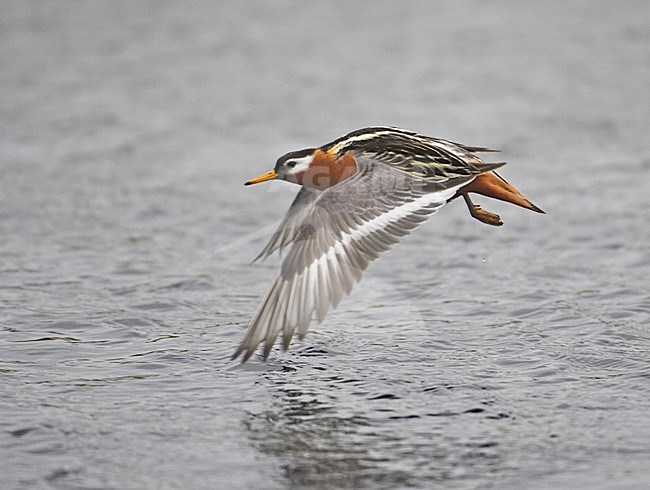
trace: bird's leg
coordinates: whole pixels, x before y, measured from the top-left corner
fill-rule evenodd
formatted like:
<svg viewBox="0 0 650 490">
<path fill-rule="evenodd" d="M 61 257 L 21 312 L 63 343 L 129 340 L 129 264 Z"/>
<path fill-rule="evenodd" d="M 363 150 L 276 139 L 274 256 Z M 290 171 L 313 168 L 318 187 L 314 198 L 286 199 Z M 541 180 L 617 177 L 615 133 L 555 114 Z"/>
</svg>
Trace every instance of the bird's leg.
<svg viewBox="0 0 650 490">
<path fill-rule="evenodd" d="M 463 193 L 462 195 L 468 207 L 471 216 L 476 219 L 486 224 L 497 226 L 501 226 L 503 223 L 498 215 L 494 213 L 489 212 L 483 209 L 478 205 L 474 204 L 467 193 Z"/>
</svg>

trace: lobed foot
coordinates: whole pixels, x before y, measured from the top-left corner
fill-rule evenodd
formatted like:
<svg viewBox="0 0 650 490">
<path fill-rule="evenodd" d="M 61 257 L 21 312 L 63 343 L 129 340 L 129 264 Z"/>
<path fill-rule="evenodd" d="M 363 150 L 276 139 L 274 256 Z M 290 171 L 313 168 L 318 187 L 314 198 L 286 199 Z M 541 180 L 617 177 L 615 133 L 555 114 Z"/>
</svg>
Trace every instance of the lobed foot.
<svg viewBox="0 0 650 490">
<path fill-rule="evenodd" d="M 503 225 L 499 215 L 487 211 L 483 209 L 478 205 L 473 205 L 473 213 L 471 210 L 470 214 L 475 218 L 484 223 L 495 226 L 499 226 Z"/>
<path fill-rule="evenodd" d="M 486 224 L 494 226 L 499 226 L 503 225 L 503 223 L 498 215 L 494 213 L 489 212 L 481 208 L 480 206 L 473 203 L 467 194 L 462 194 L 468 207 L 471 216 L 480 221 Z"/>
</svg>

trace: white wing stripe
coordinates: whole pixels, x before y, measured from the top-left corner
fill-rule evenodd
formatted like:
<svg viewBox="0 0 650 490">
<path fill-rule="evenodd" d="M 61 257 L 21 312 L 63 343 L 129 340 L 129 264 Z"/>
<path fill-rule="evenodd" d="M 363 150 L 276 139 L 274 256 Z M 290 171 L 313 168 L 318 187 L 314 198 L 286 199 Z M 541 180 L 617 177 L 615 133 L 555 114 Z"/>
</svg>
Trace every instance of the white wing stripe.
<svg viewBox="0 0 650 490">
<path fill-rule="evenodd" d="M 365 240 L 373 240 L 375 247 L 380 246 L 386 250 L 390 247 L 381 241 L 377 241 L 373 236 L 401 220 L 403 220 L 429 206 L 436 204 L 441 205 L 456 193 L 456 188 L 451 188 L 443 191 L 423 195 L 357 226 L 347 232 L 342 233 L 340 241 L 336 241 L 311 263 L 305 271 L 293 279 L 297 283 L 304 284 L 302 299 L 304 307 L 299 323 L 299 336 L 304 335 L 313 311 L 315 308 L 318 321 L 322 322 L 330 306 L 336 306 L 342 298 L 344 291 L 342 286 L 346 283 L 343 276 L 351 276 L 348 254 L 355 249 L 349 246 L 354 242 L 358 245 Z M 314 305 L 314 294 L 317 289 L 322 293 L 322 301 Z M 390 236 L 392 241 L 398 242 L 399 238 L 390 233 L 385 233 L 384 240 Z M 412 228 L 423 220 L 425 216 L 412 222 Z M 365 259 L 363 265 L 368 266 Z M 357 281 L 361 277 L 354 277 Z"/>
<path fill-rule="evenodd" d="M 406 218 L 411 214 L 427 206 L 434 204 L 443 204 L 456 193 L 457 188 L 455 187 L 442 191 L 424 195 L 382 214 L 347 232 L 342 234 L 341 239 L 342 245 L 346 247 L 350 244 L 352 240 L 357 241 L 367 237 L 376 230 L 382 230 L 387 226 L 400 220 Z"/>
</svg>

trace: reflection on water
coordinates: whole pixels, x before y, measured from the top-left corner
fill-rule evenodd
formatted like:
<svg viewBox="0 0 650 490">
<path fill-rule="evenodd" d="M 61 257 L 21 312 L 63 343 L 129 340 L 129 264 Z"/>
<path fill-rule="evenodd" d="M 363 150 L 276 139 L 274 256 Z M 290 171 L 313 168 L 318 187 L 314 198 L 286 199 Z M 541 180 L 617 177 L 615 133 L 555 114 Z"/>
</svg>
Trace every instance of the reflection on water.
<svg viewBox="0 0 650 490">
<path fill-rule="evenodd" d="M 511 423 L 511 415 L 491 411 L 489 398 L 469 408 L 439 410 L 435 404 L 437 399 L 446 397 L 456 387 L 448 386 L 428 386 L 420 391 L 418 404 L 403 396 L 403 382 L 386 379 L 373 381 L 330 374 L 337 367 L 321 363 L 303 351 L 300 356 L 303 363 L 310 359 L 317 362 L 316 368 L 303 367 L 311 372 L 308 385 L 303 387 L 287 381 L 286 370 L 265 375 L 276 391 L 271 408 L 263 413 L 250 413 L 245 424 L 259 449 L 280 459 L 285 477 L 295 486 L 359 488 L 371 485 L 412 486 L 422 481 L 475 480 L 487 472 L 506 470 L 498 437 L 485 434 L 478 438 L 471 428 L 486 420 L 506 426 Z M 385 389 L 395 382 L 395 390 Z"/>
<path fill-rule="evenodd" d="M 285 462 L 282 466 L 285 477 L 291 484 L 299 487 L 314 486 L 325 483 L 332 486 L 357 487 L 367 484 L 367 476 L 373 467 L 372 449 L 364 445 L 354 443 L 359 437 L 359 430 L 370 425 L 364 416 L 351 414 L 347 417 L 338 412 L 335 389 L 329 396 L 303 389 L 291 383 L 284 377 L 275 381 L 279 393 L 273 397 L 273 409 L 261 414 L 252 415 L 246 421 L 247 429 L 251 431 L 252 439 L 261 451 L 274 455 Z M 265 375 L 267 379 L 273 376 Z"/>
</svg>

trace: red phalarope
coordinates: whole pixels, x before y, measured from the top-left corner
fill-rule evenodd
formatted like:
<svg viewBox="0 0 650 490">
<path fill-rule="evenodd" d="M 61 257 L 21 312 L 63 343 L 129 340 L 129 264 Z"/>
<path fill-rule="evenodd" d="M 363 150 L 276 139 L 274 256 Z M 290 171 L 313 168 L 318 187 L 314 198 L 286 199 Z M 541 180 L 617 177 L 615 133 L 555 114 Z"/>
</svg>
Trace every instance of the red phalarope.
<svg viewBox="0 0 650 490">
<path fill-rule="evenodd" d="M 249 181 L 245 186 L 279 178 L 303 186 L 279 227 L 256 260 L 287 248 L 281 267 L 255 313 L 245 336 L 232 358 L 242 355 L 244 363 L 264 341 L 263 355 L 266 361 L 278 335 L 282 334 L 284 351 L 288 349 L 295 331 L 302 340 L 314 315 L 320 323 L 331 307 L 336 307 L 342 298 L 349 293 L 371 261 L 392 247 L 446 203 L 462 195 L 472 216 L 486 224 L 501 226 L 500 216 L 482 209 L 471 201 L 469 192 L 508 202 L 539 213 L 544 212 L 493 171 L 506 163 L 484 163 L 475 153 L 497 151 L 486 148 L 469 146 L 392 127 L 370 127 L 354 131 L 323 146 L 288 153 L 278 159 L 274 169 Z"/>
</svg>

